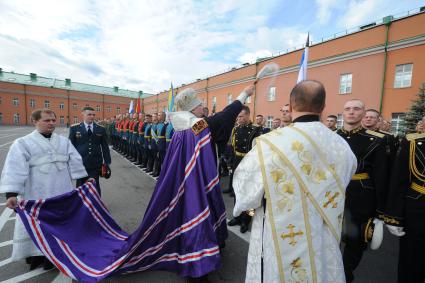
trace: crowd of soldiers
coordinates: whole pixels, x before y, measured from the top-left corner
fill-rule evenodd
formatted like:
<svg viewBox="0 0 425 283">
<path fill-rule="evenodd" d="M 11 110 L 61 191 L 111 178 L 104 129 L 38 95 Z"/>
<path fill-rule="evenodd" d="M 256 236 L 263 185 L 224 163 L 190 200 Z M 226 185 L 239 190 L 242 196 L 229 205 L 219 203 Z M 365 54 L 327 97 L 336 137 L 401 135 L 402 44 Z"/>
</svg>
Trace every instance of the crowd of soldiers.
<svg viewBox="0 0 425 283">
<path fill-rule="evenodd" d="M 359 264 L 364 251 L 369 247 L 373 236 L 373 228 L 378 222 L 385 223 L 391 234 L 401 237 L 399 264 L 399 282 L 419 282 L 424 276 L 421 265 L 423 261 L 418 261 L 412 252 L 418 249 L 425 252 L 425 233 L 425 225 L 421 217 L 425 216 L 425 140 L 424 128 L 425 122 L 419 121 L 416 133 L 401 138 L 391 133 L 391 124 L 382 118 L 379 112 L 373 109 L 366 110 L 364 103 L 355 99 L 347 102 L 344 107 L 343 124 L 338 130 L 336 115 L 329 115 L 324 122 L 327 127 L 341 136 L 350 146 L 358 161 L 357 170 L 346 190 L 343 236 L 344 245 L 343 258 L 347 282 L 353 281 L 354 277 L 353 272 Z M 171 123 L 166 122 L 166 114 L 162 112 L 157 114 L 129 114 L 119 115 L 106 125 L 114 149 L 155 177 L 159 176 L 161 166 L 174 131 Z M 281 108 L 281 118 L 274 118 L 270 128 L 265 127 L 265 118 L 261 115 L 255 115 L 255 124 L 250 121 L 250 107 L 244 106 L 238 117 L 228 144 L 218 147 L 220 176 L 230 176 L 228 186 L 223 192 L 235 197 L 232 186 L 233 173 L 243 158 L 250 150 L 256 137 L 282 127 L 289 126 L 292 122 L 290 108 L 288 104 Z M 253 211 L 247 211 L 240 216 L 229 221 L 228 226 L 239 225 L 242 233 L 248 231 Z M 205 117 L 209 110 L 205 107 Z"/>
<path fill-rule="evenodd" d="M 171 140 L 174 130 L 171 123 L 166 122 L 166 112 L 162 112 L 155 114 L 146 114 L 138 113 L 118 115 L 110 120 L 106 125 L 113 149 L 127 158 L 155 178 L 159 176 L 166 151 Z"/>
</svg>

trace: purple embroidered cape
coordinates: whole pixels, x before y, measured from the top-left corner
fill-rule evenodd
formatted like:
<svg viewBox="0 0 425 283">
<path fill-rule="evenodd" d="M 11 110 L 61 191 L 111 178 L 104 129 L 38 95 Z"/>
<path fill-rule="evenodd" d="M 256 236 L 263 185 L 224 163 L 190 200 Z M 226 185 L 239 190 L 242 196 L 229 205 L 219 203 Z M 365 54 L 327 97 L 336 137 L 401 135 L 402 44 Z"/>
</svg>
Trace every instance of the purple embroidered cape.
<svg viewBox="0 0 425 283">
<path fill-rule="evenodd" d="M 164 161 L 164 166 L 141 224 L 137 230 L 130 235 L 123 231 L 112 218 L 107 208 L 100 198 L 93 184 L 88 183 L 69 193 L 52 198 L 39 200 L 22 200 L 16 210 L 34 242 L 47 258 L 62 272 L 73 279 L 84 282 L 95 282 L 109 276 L 146 270 L 164 270 L 176 272 L 183 277 L 199 277 L 218 269 L 220 265 L 219 245 L 227 238 L 226 213 L 224 203 L 221 195 L 215 157 L 212 149 L 211 136 L 208 128 L 196 136 L 191 129 L 175 133 Z"/>
</svg>

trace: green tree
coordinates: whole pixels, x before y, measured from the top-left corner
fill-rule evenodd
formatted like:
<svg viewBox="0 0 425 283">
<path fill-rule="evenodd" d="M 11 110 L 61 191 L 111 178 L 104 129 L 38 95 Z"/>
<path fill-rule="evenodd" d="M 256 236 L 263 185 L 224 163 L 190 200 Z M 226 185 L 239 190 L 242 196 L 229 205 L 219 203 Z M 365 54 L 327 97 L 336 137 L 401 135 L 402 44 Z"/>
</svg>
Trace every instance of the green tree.
<svg viewBox="0 0 425 283">
<path fill-rule="evenodd" d="M 412 101 L 412 104 L 410 108 L 409 112 L 407 112 L 404 120 L 405 130 L 406 133 L 411 133 L 416 131 L 416 126 L 419 120 L 423 119 L 422 118 L 425 114 L 425 82 L 420 89 L 419 87 L 419 92 L 416 99 Z"/>
</svg>

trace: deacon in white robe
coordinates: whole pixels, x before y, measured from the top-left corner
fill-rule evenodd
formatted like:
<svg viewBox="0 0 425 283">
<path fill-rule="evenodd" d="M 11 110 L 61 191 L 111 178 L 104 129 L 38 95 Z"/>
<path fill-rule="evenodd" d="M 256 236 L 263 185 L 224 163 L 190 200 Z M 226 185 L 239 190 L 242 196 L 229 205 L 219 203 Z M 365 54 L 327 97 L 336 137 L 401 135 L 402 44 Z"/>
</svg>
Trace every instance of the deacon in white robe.
<svg viewBox="0 0 425 283">
<path fill-rule="evenodd" d="M 292 110 L 293 124 L 257 138 L 253 149 L 248 153 L 235 171 L 233 185 L 237 199 L 234 209 L 234 216 L 238 216 L 244 211 L 256 209 L 252 225 L 246 277 L 246 282 L 345 282 L 344 271 L 339 245 L 340 241 L 346 188 L 357 166 L 356 158 L 346 142 L 320 122 L 319 118 L 325 104 L 325 90 L 321 83 L 314 81 L 303 81 L 295 86 L 291 93 L 290 102 Z"/>
<path fill-rule="evenodd" d="M 32 116 L 36 129 L 31 133 L 14 141 L 7 155 L 1 176 L 0 185 L 0 193 L 6 193 L 8 198 L 7 203 L 8 207 L 16 206 L 16 194 L 21 199 L 32 200 L 53 197 L 70 191 L 75 188 L 71 179 L 77 179 L 88 176 L 81 157 L 68 138 L 53 133 L 56 117 L 54 113 L 50 110 L 35 110 Z M 12 259 L 14 261 L 33 256 L 41 256 L 42 254 L 33 243 L 19 217 L 16 219 L 14 233 Z"/>
</svg>

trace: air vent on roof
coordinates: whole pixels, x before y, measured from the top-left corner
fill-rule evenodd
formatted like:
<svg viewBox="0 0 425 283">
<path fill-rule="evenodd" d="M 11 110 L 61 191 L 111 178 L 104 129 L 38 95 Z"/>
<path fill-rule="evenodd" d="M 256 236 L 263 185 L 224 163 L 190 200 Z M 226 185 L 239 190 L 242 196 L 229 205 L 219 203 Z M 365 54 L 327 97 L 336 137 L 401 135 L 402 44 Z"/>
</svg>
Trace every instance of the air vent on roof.
<svg viewBox="0 0 425 283">
<path fill-rule="evenodd" d="M 67 78 L 65 80 L 65 86 L 71 86 L 71 79 Z"/>
<path fill-rule="evenodd" d="M 237 68 L 236 67 L 232 67 L 231 70 L 236 70 Z"/>
<path fill-rule="evenodd" d="M 387 25 L 388 25 L 393 21 L 394 17 L 391 15 L 387 16 L 383 18 L 383 23 Z"/>
<path fill-rule="evenodd" d="M 369 28 L 370 28 L 376 25 L 375 21 L 374 23 L 371 23 L 360 27 L 361 31 L 362 30 Z"/>
<path fill-rule="evenodd" d="M 241 65 L 245 66 L 249 66 L 251 64 L 247 63 L 244 63 Z"/>
<path fill-rule="evenodd" d="M 420 8 L 420 12 L 424 12 L 425 10 L 425 6 L 424 6 Z"/>
<path fill-rule="evenodd" d="M 30 77 L 31 81 L 36 81 L 37 79 L 37 74 L 35 73 L 30 73 Z"/>
<path fill-rule="evenodd" d="M 114 86 L 114 88 L 113 86 L 114 92 L 118 92 L 118 88 L 119 90 L 118 86 Z"/>
</svg>

